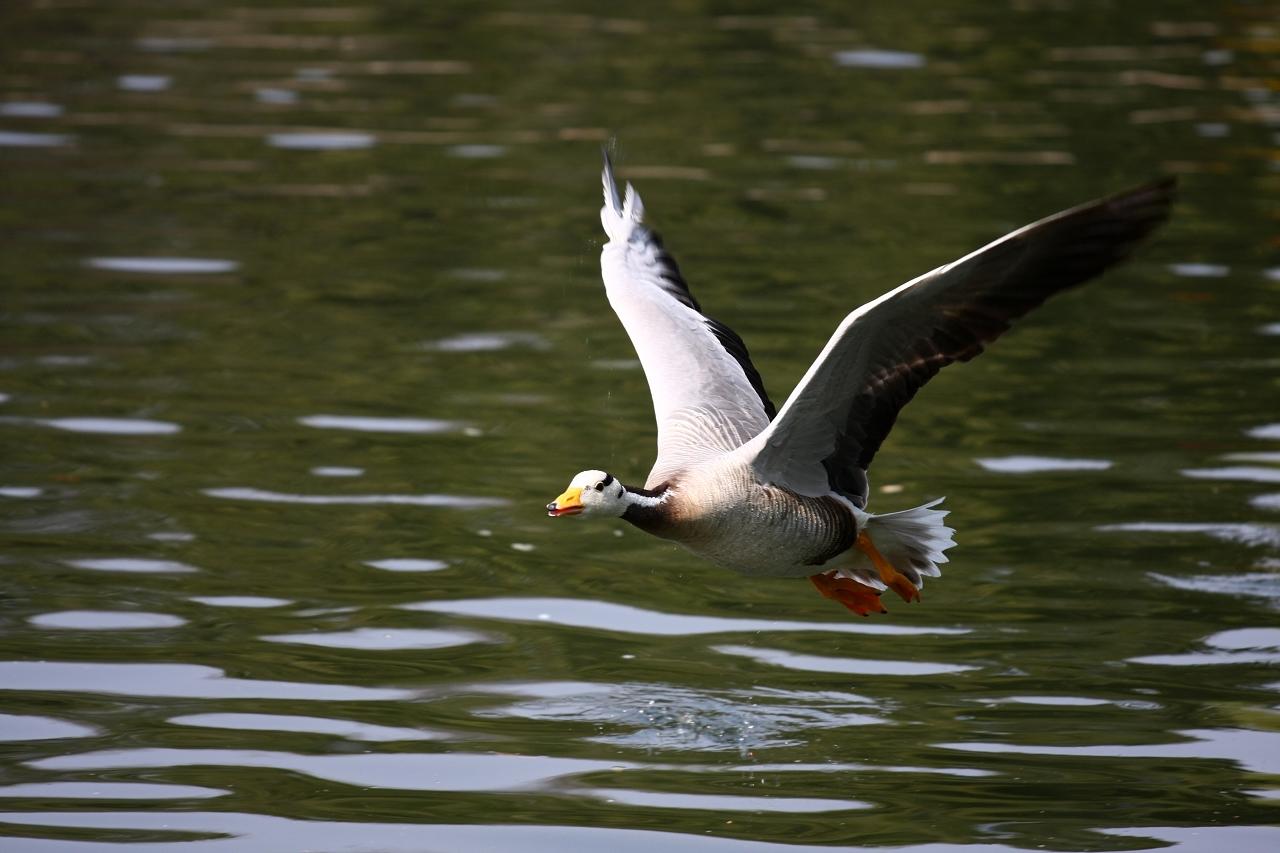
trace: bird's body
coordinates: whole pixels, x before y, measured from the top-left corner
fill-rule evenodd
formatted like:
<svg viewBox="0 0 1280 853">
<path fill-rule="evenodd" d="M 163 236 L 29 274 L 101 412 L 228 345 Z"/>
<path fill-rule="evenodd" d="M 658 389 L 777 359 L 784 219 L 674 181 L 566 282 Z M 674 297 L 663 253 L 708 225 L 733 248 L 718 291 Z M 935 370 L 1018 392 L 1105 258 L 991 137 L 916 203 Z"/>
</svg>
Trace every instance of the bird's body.
<svg viewBox="0 0 1280 853">
<path fill-rule="evenodd" d="M 549 514 L 608 513 L 746 576 L 809 577 L 822 593 L 861 614 L 882 610 L 878 594 L 890 587 L 906 600 L 918 599 L 924 576 L 936 576 L 954 540 L 935 501 L 903 512 L 869 514 L 867 468 L 902 408 L 942 366 L 977 355 L 1016 319 L 1055 293 L 1093 277 L 1125 257 L 1137 242 L 1167 217 L 1174 182 L 1166 180 L 1066 211 L 1021 229 L 965 257 L 914 280 L 857 309 L 845 319 L 780 411 L 776 411 L 740 337 L 726 326 L 705 316 L 662 241 L 644 225 L 644 206 L 629 183 L 622 197 L 606 156 L 601 221 L 610 239 L 602 249 L 601 266 L 608 299 L 630 336 L 648 379 L 658 426 L 658 456 L 643 488 L 626 486 L 604 471 L 584 470 L 548 508 Z"/>
<path fill-rule="evenodd" d="M 731 453 L 719 459 L 690 468 L 659 491 L 652 507 L 640 507 L 623 516 L 648 532 L 675 541 L 708 560 L 744 575 L 779 577 L 808 576 L 829 559 L 849 549 L 857 533 L 856 508 L 835 496 L 805 497 L 776 485 L 759 483 L 743 460 Z M 767 536 L 753 535 L 767 530 Z"/>
</svg>

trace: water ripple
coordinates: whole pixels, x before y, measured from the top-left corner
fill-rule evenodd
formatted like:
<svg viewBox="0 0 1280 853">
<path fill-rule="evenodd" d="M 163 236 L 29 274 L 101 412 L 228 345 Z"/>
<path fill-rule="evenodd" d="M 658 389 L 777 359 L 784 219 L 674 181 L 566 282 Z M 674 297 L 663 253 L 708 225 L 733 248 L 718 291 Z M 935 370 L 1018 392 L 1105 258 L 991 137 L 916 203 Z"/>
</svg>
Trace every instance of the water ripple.
<svg viewBox="0 0 1280 853">
<path fill-rule="evenodd" d="M 239 268 L 239 263 L 232 260 L 200 258 L 170 257 L 95 257 L 87 260 L 85 264 L 91 268 L 108 271 L 150 274 L 181 275 L 199 275 L 220 274 L 233 272 Z"/>
<path fill-rule="evenodd" d="M 1131 663 L 1176 666 L 1223 665 L 1267 663 L 1280 663 L 1280 628 L 1244 628 L 1224 631 L 1204 638 L 1204 644 L 1219 651 L 1167 655 L 1155 655 L 1130 658 Z"/>
<path fill-rule="evenodd" d="M 1104 531 L 1175 533 L 1203 533 L 1219 540 L 1246 545 L 1280 547 L 1280 526 L 1265 524 L 1225 523 L 1134 522 L 1099 526 L 1095 530 Z"/>
<path fill-rule="evenodd" d="M 35 615 L 28 620 L 33 625 L 44 628 L 86 630 L 124 630 L 157 629 L 177 627 L 186 624 L 186 620 L 169 614 L 141 612 L 101 611 L 62 611 Z"/>
<path fill-rule="evenodd" d="M 1227 265 L 1207 263 L 1189 262 L 1187 263 L 1176 263 L 1168 265 L 1168 270 L 1173 274 L 1181 277 L 1198 278 L 1218 278 L 1225 277 L 1230 274 L 1230 269 Z"/>
<path fill-rule="evenodd" d="M 348 416 L 325 414 L 298 417 L 298 422 L 306 426 L 323 429 L 339 429 L 363 432 L 376 432 L 430 434 L 454 431 L 462 428 L 463 424 L 453 421 L 433 419 L 393 417 Z"/>
<path fill-rule="evenodd" d="M 1201 575 L 1185 577 L 1178 577 L 1152 572 L 1150 577 L 1173 588 L 1192 592 L 1221 594 L 1235 597 L 1248 596 L 1280 601 L 1280 573 L 1265 572 L 1223 575 Z"/>
<path fill-rule="evenodd" d="M 194 844 L 211 853 L 295 853 L 299 850 L 342 850 L 351 853 L 420 853 L 437 850 L 468 851 L 525 851 L 529 853 L 555 853 L 568 850 L 607 851 L 611 853 L 642 853 L 677 848 L 684 853 L 831 853 L 831 846 L 745 840 L 682 832 L 677 835 L 668 830 L 622 829 L 603 826 L 406 823 L 347 822 L 292 819 L 258 814 L 227 812 L 27 811 L 0 814 L 0 821 L 16 825 L 157 833 L 160 841 L 170 837 L 184 849 Z M 24 838 L 23 843 L 30 853 L 102 848 L 94 842 L 92 848 L 71 847 L 78 842 Z M 997 844 L 966 844 L 965 853 L 1018 853 L 1018 848 Z M 923 847 L 896 847 L 897 853 L 925 853 L 939 848 L 932 845 Z M 188 841 L 191 834 L 205 836 L 198 842 Z"/>
<path fill-rule="evenodd" d="M 55 718 L 35 715 L 19 715 L 0 713 L 0 742 L 25 741 L 68 738 L 90 737 L 98 734 L 98 730 L 92 727 Z"/>
<path fill-rule="evenodd" d="M 912 69 L 925 67 L 926 61 L 924 55 L 904 51 L 877 49 L 857 49 L 837 52 L 834 56 L 835 63 L 842 67 L 874 68 L 883 69 Z"/>
<path fill-rule="evenodd" d="M 1248 771 L 1267 774 L 1280 774 L 1280 733 L 1241 729 L 1198 729 L 1173 732 L 1189 740 L 1183 742 L 1162 744 L 1109 744 L 1086 746 L 1043 746 L 980 742 L 934 744 L 939 748 L 969 752 L 1074 757 L 1186 759 L 1224 759 L 1233 761 Z"/>
<path fill-rule="evenodd" d="M 289 132 L 269 134 L 266 139 L 268 145 L 275 148 L 290 150 L 328 151 L 332 150 L 356 150 L 372 148 L 378 140 L 373 134 L 358 132 Z"/>
<path fill-rule="evenodd" d="M 169 88 L 172 82 L 172 77 L 165 75 L 141 74 L 127 74 L 116 77 L 116 84 L 118 88 L 125 91 L 142 92 L 156 92 L 163 91 Z"/>
<path fill-rule="evenodd" d="M 0 147 L 36 147 L 40 148 L 55 147 L 65 147 L 73 144 L 76 139 L 72 136 L 63 134 L 28 132 L 8 131 L 0 129 Z"/>
<path fill-rule="evenodd" d="M 510 501 L 502 498 L 463 496 L 440 494 L 402 495 L 393 494 L 371 495 L 307 495 L 276 492 L 249 487 L 204 488 L 203 493 L 211 497 L 236 500 L 312 505 L 408 505 L 467 509 L 506 506 Z"/>
<path fill-rule="evenodd" d="M 1271 484 L 1280 482 L 1280 467 L 1274 468 L 1269 468 L 1258 466 L 1229 466 L 1218 468 L 1192 469 L 1185 469 L 1181 472 L 1184 476 L 1200 479 L 1229 480 L 1238 480 Z"/>
<path fill-rule="evenodd" d="M 736 690 L 704 691 L 672 685 L 635 682 L 615 684 L 588 684 L 578 691 L 560 689 L 554 695 L 475 712 L 481 718 L 519 718 L 546 721 L 591 723 L 600 730 L 590 741 L 650 750 L 713 751 L 735 750 L 743 754 L 759 749 L 788 746 L 806 742 L 814 731 L 827 731 L 835 728 L 881 724 L 885 721 L 873 713 L 877 707 L 863 696 L 832 691 Z"/>
<path fill-rule="evenodd" d="M 49 427 L 69 432 L 112 435 L 164 435 L 175 434 L 181 430 L 180 426 L 170 422 L 142 419 L 94 417 L 73 417 L 41 420 L 37 422 Z"/>
<path fill-rule="evenodd" d="M 503 333 L 491 332 L 489 333 L 466 333 L 425 343 L 423 349 L 444 352 L 492 352 L 518 347 L 525 347 L 541 350 L 549 348 L 549 344 L 542 336 L 525 332 L 509 332 Z"/>
<path fill-rule="evenodd" d="M 554 598 L 518 598 L 512 597 L 445 601 L 429 601 L 403 605 L 402 609 L 521 622 L 547 622 L 563 626 L 656 636 L 687 636 L 705 634 L 744 632 L 822 631 L 826 632 L 904 636 L 911 635 L 951 635 L 968 633 L 968 629 L 937 627 L 923 628 L 861 622 L 801 622 L 795 621 L 733 618 L 665 613 L 612 603 L 578 599 Z"/>
<path fill-rule="evenodd" d="M 43 492 L 41 488 L 32 487 L 4 486 L 6 487 L 0 487 L 0 497 L 19 499 L 29 499 L 39 497 Z"/>
<path fill-rule="evenodd" d="M 508 791 L 545 788 L 561 780 L 586 774 L 631 769 L 638 765 L 596 760 L 504 754 L 438 753 L 408 753 L 332 755 L 306 755 L 281 751 L 214 749 L 139 748 L 54 756 L 26 762 L 33 769 L 82 771 L 211 766 L 272 768 L 357 787 L 420 791 Z"/>
<path fill-rule="evenodd" d="M 148 783 L 95 782 L 57 782 L 14 784 L 0 787 L 0 798 L 73 799 L 135 799 L 150 800 L 212 798 L 231 794 L 228 790 L 198 786 Z"/>
<path fill-rule="evenodd" d="M 863 675 L 922 676 L 959 673 L 979 669 L 974 666 L 911 661 L 879 660 L 839 657 L 829 657 L 797 654 L 781 650 L 744 646 L 724 645 L 712 647 L 716 652 L 748 658 L 760 663 L 801 671 Z"/>
<path fill-rule="evenodd" d="M 1108 460 L 1059 458 L 1036 456 L 1016 455 L 1005 457 L 976 459 L 977 464 L 989 471 L 1004 473 L 1030 473 L 1072 471 L 1094 471 L 1109 470 L 1114 464 Z"/>
<path fill-rule="evenodd" d="M 428 572 L 441 570 L 447 568 L 449 564 L 443 560 L 423 558 L 389 558 L 377 560 L 366 561 L 365 565 L 382 570 L 396 572 Z"/>
<path fill-rule="evenodd" d="M 328 684 L 256 680 L 228 677 L 223 670 L 214 667 L 184 664 L 142 663 L 101 663 L 46 661 L 0 661 L 0 690 L 40 691 L 107 694 L 137 696 L 225 699 L 269 699 L 343 701 L 393 700 L 411 698 L 414 694 L 407 690 Z"/>
<path fill-rule="evenodd" d="M 360 628 L 347 631 L 336 632 L 269 635 L 261 637 L 264 641 L 317 646 L 339 649 L 392 650 L 418 649 L 422 650 L 447 648 L 487 641 L 487 636 L 469 632 L 447 630 Z"/>
<path fill-rule="evenodd" d="M 0 104 L 0 116 L 28 118 L 53 118 L 61 116 L 65 109 L 60 105 L 46 102 L 30 101 L 7 101 Z"/>
<path fill-rule="evenodd" d="M 862 801 L 769 796 L 763 797 L 656 792 L 628 789 L 607 789 L 582 790 L 576 793 L 609 802 L 635 806 L 669 809 L 688 809 L 721 812 L 816 813 L 853 810 L 871 808 L 871 804 Z"/>
<path fill-rule="evenodd" d="M 169 718 L 166 722 L 176 725 L 243 731 L 297 732 L 331 735 L 352 740 L 379 742 L 411 740 L 435 740 L 446 738 L 444 734 L 416 728 L 386 726 L 335 718 L 249 713 L 200 713 Z"/>
<path fill-rule="evenodd" d="M 127 557 L 117 558 L 90 558 L 67 560 L 66 564 L 76 568 L 99 571 L 138 573 L 190 573 L 199 571 L 196 567 L 177 561 L 147 558 Z"/>
<path fill-rule="evenodd" d="M 256 596 L 192 596 L 189 600 L 209 606 L 224 607 L 265 608 L 271 608 L 283 606 L 293 603 L 290 599 Z"/>
</svg>

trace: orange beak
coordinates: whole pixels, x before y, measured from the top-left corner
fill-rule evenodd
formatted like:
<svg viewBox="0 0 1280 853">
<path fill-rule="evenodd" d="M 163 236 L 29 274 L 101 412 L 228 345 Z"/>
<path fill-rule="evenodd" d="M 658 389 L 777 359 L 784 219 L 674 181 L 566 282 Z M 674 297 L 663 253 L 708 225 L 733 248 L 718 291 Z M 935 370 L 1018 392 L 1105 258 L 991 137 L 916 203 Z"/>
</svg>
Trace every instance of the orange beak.
<svg viewBox="0 0 1280 853">
<path fill-rule="evenodd" d="M 581 513 L 584 509 L 581 499 L 582 488 L 571 487 L 546 506 L 549 516 L 556 517 Z"/>
</svg>

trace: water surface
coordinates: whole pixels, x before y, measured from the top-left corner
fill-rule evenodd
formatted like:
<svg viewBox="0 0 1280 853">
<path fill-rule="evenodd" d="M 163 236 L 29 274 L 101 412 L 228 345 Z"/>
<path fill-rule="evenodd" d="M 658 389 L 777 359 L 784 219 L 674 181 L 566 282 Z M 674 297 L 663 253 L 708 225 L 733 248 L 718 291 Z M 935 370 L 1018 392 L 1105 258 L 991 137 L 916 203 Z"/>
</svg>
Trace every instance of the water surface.
<svg viewBox="0 0 1280 853">
<path fill-rule="evenodd" d="M 0 799 L 0 848 L 18 850 L 668 850 L 734 853 L 827 850 L 1280 850 L 1280 491 L 1275 217 L 1279 8 L 1273 3 L 807 3 L 796 6 L 654 4 L 635 10 L 582 3 L 7 3 L 0 12 L 0 282 Z M 620 524 L 547 519 L 542 508 L 579 469 L 599 467 L 641 482 L 652 459 L 653 425 L 642 372 L 599 287 L 599 145 L 610 143 L 707 311 L 741 332 L 778 403 L 850 308 L 1040 215 L 1171 172 L 1184 187 L 1174 220 L 1129 266 L 1037 313 L 975 363 L 949 369 L 906 410 L 872 469 L 874 510 L 902 509 L 945 495 L 960 545 L 920 605 L 889 602 L 889 616 L 859 620 L 797 581 L 742 581 Z"/>
</svg>

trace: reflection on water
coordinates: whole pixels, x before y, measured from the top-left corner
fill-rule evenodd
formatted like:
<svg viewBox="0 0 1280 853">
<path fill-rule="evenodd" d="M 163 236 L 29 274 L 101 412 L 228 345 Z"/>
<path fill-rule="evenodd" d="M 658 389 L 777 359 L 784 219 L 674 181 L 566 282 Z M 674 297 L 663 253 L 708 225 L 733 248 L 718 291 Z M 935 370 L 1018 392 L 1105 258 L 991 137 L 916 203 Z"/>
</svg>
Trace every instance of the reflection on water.
<svg viewBox="0 0 1280 853">
<path fill-rule="evenodd" d="M 298 422 L 306 426 L 324 429 L 341 429 L 365 432 L 382 432 L 427 434 L 454 431 L 461 428 L 461 424 L 443 420 L 415 418 L 394 418 L 359 416 L 321 415 L 311 415 L 298 417 Z"/>
<path fill-rule="evenodd" d="M 962 851 L 1276 848 L 1280 537 L 1274 343 L 1280 269 L 1274 262 L 1276 8 L 1132 2 L 1110 17 L 1062 3 L 809 5 L 801 11 L 593 10 L 582 4 L 137 3 L 34 3 L 1 18 L 8 48 L 0 75 L 2 277 L 0 519 L 2 849 L 423 850 Z M 797 582 L 739 579 L 615 521 L 554 524 L 541 508 L 568 473 L 596 463 L 638 482 L 653 459 L 652 409 L 643 374 L 599 284 L 599 145 L 608 143 L 706 310 L 740 331 L 779 402 L 848 309 L 1042 214 L 1167 173 L 1179 175 L 1183 197 L 1168 228 L 1124 268 L 1045 307 L 972 364 L 949 368 L 905 410 L 872 470 L 878 512 L 948 494 L 961 546 L 924 603 L 855 621 Z"/>
<path fill-rule="evenodd" d="M 691 809 L 721 812 L 767 812 L 790 813 L 828 812 L 870 808 L 870 804 L 852 800 L 820 799 L 777 797 L 755 797 L 677 794 L 612 788 L 579 792 L 586 796 L 591 796 L 605 801 L 652 808 L 677 809 Z"/>
<path fill-rule="evenodd" d="M 609 850 L 618 853 L 644 853 L 678 843 L 681 849 L 703 853 L 721 853 L 745 848 L 741 842 L 710 836 L 689 835 L 674 843 L 669 829 L 649 830 L 595 826 L 506 824 L 476 825 L 414 822 L 382 823 L 354 820 L 347 822 L 296 820 L 257 814 L 187 811 L 164 814 L 122 811 L 108 812 L 0 812 L 0 821 L 26 826 L 71 827 L 111 830 L 130 830 L 133 838 L 140 832 L 157 841 L 170 841 L 191 832 L 209 838 L 199 842 L 199 850 L 213 851 L 253 850 L 257 853 L 290 853 L 299 849 L 340 849 L 357 853 L 421 853 L 425 850 L 525 850 L 540 853 L 568 850 Z M 751 853 L 822 853 L 831 849 L 828 845 L 756 842 L 744 846 Z M 33 851 L 76 849 L 73 842 L 34 842 L 28 848 Z M 1002 853 L 1013 849 L 1000 844 L 967 846 L 970 853 Z"/>
<path fill-rule="evenodd" d="M 0 786 L 0 798 L 132 800 L 203 799 L 228 795 L 231 791 L 196 786 L 137 783 L 97 782 L 49 782 Z"/>
<path fill-rule="evenodd" d="M 39 420 L 40 424 L 68 432 L 113 435 L 167 435 L 179 432 L 182 428 L 177 424 L 161 421 L 142 419 L 91 417 L 65 417 Z"/>
<path fill-rule="evenodd" d="M 1238 729 L 1215 729 L 1181 731 L 1172 733 L 1188 740 L 1176 743 L 1140 745 L 1052 746 L 1034 746 L 975 742 L 955 744 L 938 744 L 940 748 L 976 752 L 1082 757 L 1126 758 L 1223 759 L 1239 763 L 1245 770 L 1265 774 L 1280 773 L 1280 734 Z"/>
<path fill-rule="evenodd" d="M 98 734 L 96 729 L 62 720 L 40 716 L 0 714 L 0 741 L 23 741 L 86 737 Z"/>
<path fill-rule="evenodd" d="M 213 667 L 183 664 L 109 663 L 88 663 L 49 661 L 0 661 L 0 690 L 115 694 L 132 696 L 310 700 L 325 701 L 363 701 L 408 698 L 409 692 L 395 689 L 253 680 L 229 677 L 222 671 Z"/>
<path fill-rule="evenodd" d="M 337 755 L 302 755 L 285 752 L 244 750 L 152 748 L 81 753 L 36 760 L 27 764 L 37 769 L 82 771 L 205 766 L 253 767 L 288 771 L 348 785 L 419 791 L 504 791 L 555 786 L 586 774 L 620 771 L 632 765 L 610 762 L 537 756 L 453 753 L 413 753 Z"/>
<path fill-rule="evenodd" d="M 1113 462 L 1106 460 L 1084 459 L 1071 459 L 1031 456 L 1012 456 L 999 458 L 980 458 L 975 461 L 986 470 L 1002 473 L 1040 473 L 1056 471 L 1100 471 L 1112 468 Z"/>
<path fill-rule="evenodd" d="M 545 622 L 574 627 L 649 635 L 671 635 L 682 636 L 719 633 L 768 631 L 772 632 L 817 631 L 898 636 L 929 634 L 964 634 L 965 628 L 913 628 L 891 624 L 862 622 L 802 622 L 738 619 L 653 612 L 629 606 L 589 600 L 515 598 L 454 601 L 432 601 L 403 605 L 403 609 L 443 613 L 519 622 Z"/>
<path fill-rule="evenodd" d="M 221 729 L 317 733 L 354 740 L 377 742 L 411 740 L 432 740 L 442 738 L 441 734 L 415 728 L 384 726 L 349 720 L 302 716 L 237 713 L 208 713 L 172 717 L 166 721 L 171 724 Z"/>
<path fill-rule="evenodd" d="M 211 497 L 233 500 L 291 504 L 318 505 L 403 505 L 458 508 L 462 509 L 501 506 L 507 504 L 506 500 L 501 498 L 477 497 L 437 494 L 403 495 L 390 494 L 376 495 L 340 495 L 288 494 L 248 487 L 224 487 L 203 490 L 205 494 Z"/>
<path fill-rule="evenodd" d="M 485 636 L 468 632 L 419 629 L 387 629 L 363 628 L 349 631 L 275 635 L 270 635 L 260 638 L 268 642 L 289 643 L 344 649 L 377 649 L 382 650 L 405 649 L 440 649 L 483 641 Z"/>
<path fill-rule="evenodd" d="M 18 147 L 51 148 L 67 146 L 74 144 L 74 137 L 66 134 L 58 134 L 31 132 L 0 130 L 0 147 Z"/>
<path fill-rule="evenodd" d="M 217 259 L 168 257 L 99 257 L 90 259 L 85 263 L 91 268 L 116 272 L 150 274 L 193 275 L 219 274 L 233 272 L 240 266 L 236 261 Z"/>
<path fill-rule="evenodd" d="M 86 611 L 63 611 L 61 612 L 39 614 L 30 618 L 29 622 L 37 627 L 82 630 L 134 630 L 174 628 L 185 624 L 186 620 L 169 614 L 138 612 Z"/>
<path fill-rule="evenodd" d="M 712 647 L 717 652 L 749 658 L 762 663 L 805 671 L 868 675 L 913 676 L 946 674 L 962 672 L 977 668 L 971 666 L 909 661 L 872 660 L 853 658 L 838 658 L 808 655 L 800 655 L 774 649 L 725 645 Z"/>
<path fill-rule="evenodd" d="M 200 571 L 195 567 L 178 561 L 148 558 L 124 557 L 115 557 L 111 558 L 86 558 L 67 560 L 67 565 L 77 568 L 106 572 L 180 574 Z"/>
<path fill-rule="evenodd" d="M 349 150 L 370 148 L 377 142 L 374 135 L 366 133 L 318 132 L 296 132 L 294 133 L 274 133 L 267 136 L 267 144 L 272 147 L 284 149 L 307 150 Z"/>
</svg>

